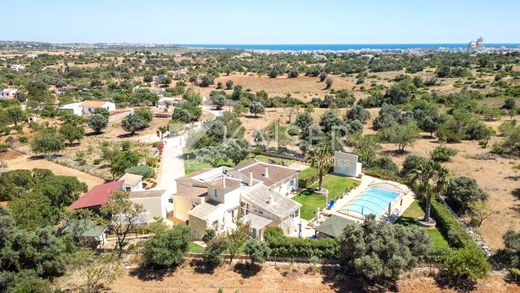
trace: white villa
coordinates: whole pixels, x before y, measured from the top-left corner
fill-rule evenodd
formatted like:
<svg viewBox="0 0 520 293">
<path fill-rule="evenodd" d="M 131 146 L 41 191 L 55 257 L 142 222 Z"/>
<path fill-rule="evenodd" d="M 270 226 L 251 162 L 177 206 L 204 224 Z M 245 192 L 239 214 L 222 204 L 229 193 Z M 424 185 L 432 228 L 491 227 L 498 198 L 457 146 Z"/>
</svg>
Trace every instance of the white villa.
<svg viewBox="0 0 520 293">
<path fill-rule="evenodd" d="M 213 229 L 219 234 L 236 228 L 237 221 L 247 222 L 252 227 L 251 236 L 261 239 L 264 227 L 271 226 L 281 227 L 287 235 L 298 232 L 300 221 L 300 211 L 301 205 L 288 197 L 292 192 L 296 191 L 298 182 L 298 171 L 288 167 L 262 162 L 255 160 L 251 160 L 231 168 L 225 167 L 199 171 L 177 179 L 177 192 L 173 196 L 173 216 L 178 221 L 187 221 L 192 230 L 195 237 L 200 239 L 209 229 Z"/>
<path fill-rule="evenodd" d="M 18 64 L 15 64 L 11 65 L 10 69 L 16 72 L 20 72 L 19 71 L 24 69 L 25 67 L 24 65 Z"/>
<path fill-rule="evenodd" d="M 93 113 L 96 109 L 103 108 L 110 112 L 115 110 L 116 108 L 115 104 L 107 101 L 90 100 L 86 101 L 69 104 L 59 107 L 60 110 L 69 111 L 78 116 L 81 116 L 87 114 Z"/>
<path fill-rule="evenodd" d="M 4 88 L 0 94 L 0 100 L 12 100 L 16 98 L 17 96 L 18 90 L 16 89 L 12 89 L 6 88 L 5 90 Z"/>
</svg>

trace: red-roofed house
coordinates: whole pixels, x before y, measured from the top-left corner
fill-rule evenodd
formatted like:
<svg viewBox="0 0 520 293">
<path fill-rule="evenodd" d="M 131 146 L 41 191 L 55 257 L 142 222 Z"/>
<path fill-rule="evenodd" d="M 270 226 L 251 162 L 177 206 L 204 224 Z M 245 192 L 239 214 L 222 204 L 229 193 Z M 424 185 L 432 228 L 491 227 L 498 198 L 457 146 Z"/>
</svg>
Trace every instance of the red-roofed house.
<svg viewBox="0 0 520 293">
<path fill-rule="evenodd" d="M 98 208 L 102 205 L 108 202 L 110 195 L 114 192 L 120 190 L 124 182 L 123 180 L 119 180 L 95 186 L 77 200 L 70 205 L 70 208 L 74 209 L 89 208 Z"/>
</svg>

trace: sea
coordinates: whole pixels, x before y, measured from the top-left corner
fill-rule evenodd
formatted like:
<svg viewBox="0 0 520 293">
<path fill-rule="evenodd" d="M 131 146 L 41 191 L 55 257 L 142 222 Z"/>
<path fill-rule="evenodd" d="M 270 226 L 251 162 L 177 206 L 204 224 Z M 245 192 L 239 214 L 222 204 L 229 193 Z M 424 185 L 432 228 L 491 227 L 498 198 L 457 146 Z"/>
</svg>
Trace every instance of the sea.
<svg viewBox="0 0 520 293">
<path fill-rule="evenodd" d="M 421 49 L 432 49 L 436 50 L 441 49 L 463 49 L 467 48 L 467 44 L 461 43 L 425 43 L 423 44 L 177 44 L 180 46 L 194 48 L 217 49 L 231 49 L 254 50 L 285 51 L 337 51 L 360 50 L 398 50 Z M 520 43 L 486 43 L 485 48 L 506 48 L 510 49 L 515 48 L 520 48 Z"/>
</svg>

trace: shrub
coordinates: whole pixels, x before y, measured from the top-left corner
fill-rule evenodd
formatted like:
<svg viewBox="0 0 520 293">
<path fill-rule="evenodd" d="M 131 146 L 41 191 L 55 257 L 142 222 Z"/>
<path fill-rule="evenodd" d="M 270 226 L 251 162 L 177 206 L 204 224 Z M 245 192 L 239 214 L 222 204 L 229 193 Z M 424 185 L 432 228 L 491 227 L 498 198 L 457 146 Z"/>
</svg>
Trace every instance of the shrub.
<svg viewBox="0 0 520 293">
<path fill-rule="evenodd" d="M 27 137 L 22 135 L 22 136 L 19 137 L 19 141 L 20 143 L 24 144 L 28 142 L 28 138 Z"/>
<path fill-rule="evenodd" d="M 447 188 L 445 196 L 447 201 L 452 209 L 453 209 L 460 214 L 465 213 L 469 209 L 469 205 L 477 201 L 486 201 L 488 196 L 487 193 L 480 188 L 477 183 L 474 179 L 462 176 L 449 181 Z"/>
<path fill-rule="evenodd" d="M 203 242 L 207 243 L 211 241 L 216 235 L 216 234 L 215 230 L 211 229 L 208 229 L 204 235 L 203 234 L 202 240 Z"/>
<path fill-rule="evenodd" d="M 433 161 L 440 162 L 448 162 L 452 156 L 454 156 L 457 152 L 456 150 L 441 145 L 437 147 L 433 150 L 431 154 L 431 158 Z"/>
<path fill-rule="evenodd" d="M 399 177 L 396 173 L 391 171 L 378 168 L 367 168 L 363 169 L 363 174 L 370 176 L 376 177 L 385 180 L 389 180 L 403 183 L 404 182 L 403 178 Z"/>
<path fill-rule="evenodd" d="M 338 240 L 331 238 L 319 238 L 315 239 L 307 238 L 293 238 L 284 236 L 280 228 L 268 227 L 264 233 L 264 237 L 271 251 L 271 256 L 286 257 L 297 257 L 308 258 L 315 256 L 321 259 L 338 259 L 339 247 Z"/>
<path fill-rule="evenodd" d="M 217 237 L 208 242 L 208 244 L 204 250 L 203 255 L 203 260 L 206 265 L 211 268 L 219 266 L 222 262 L 222 253 L 227 249 L 228 245 L 223 237 Z"/>
<path fill-rule="evenodd" d="M 188 249 L 189 243 L 191 239 L 190 227 L 180 224 L 182 225 L 176 225 L 172 228 L 164 228 L 155 232 L 154 236 L 143 242 L 143 249 L 144 265 L 154 267 L 169 267 L 181 264 L 184 260 L 184 256 Z"/>
<path fill-rule="evenodd" d="M 384 156 L 377 158 L 375 161 L 375 168 L 383 170 L 393 174 L 396 174 L 399 170 L 398 166 L 397 166 L 390 156 Z"/>
<path fill-rule="evenodd" d="M 250 260 L 251 264 L 263 263 L 269 256 L 271 252 L 270 248 L 268 246 L 265 242 L 263 242 L 253 239 L 247 241 L 244 248 L 244 252 L 250 257 Z"/>
<path fill-rule="evenodd" d="M 145 165 L 140 165 L 142 166 L 137 166 L 131 167 L 125 170 L 126 174 L 127 173 L 144 176 L 142 177 L 146 178 L 151 178 L 155 176 L 155 172 L 153 168 L 149 166 Z"/>
<path fill-rule="evenodd" d="M 430 240 L 423 230 L 413 226 L 389 225 L 383 222 L 377 222 L 373 216 L 366 218 L 362 226 L 356 223 L 348 224 L 345 228 L 340 243 L 340 251 L 342 262 L 345 268 L 372 281 L 396 280 L 404 269 L 411 268 L 424 256 L 429 254 Z"/>
<path fill-rule="evenodd" d="M 0 154 L 1 152 L 5 152 L 9 149 L 9 145 L 8 144 L 0 143 Z"/>
<path fill-rule="evenodd" d="M 313 167 L 310 167 L 306 169 L 299 173 L 298 180 L 298 186 L 301 188 L 305 188 L 309 187 L 319 179 L 319 170 Z"/>
<path fill-rule="evenodd" d="M 484 277 L 487 276 L 491 268 L 483 251 L 474 245 L 470 245 L 453 251 L 447 258 L 445 262 L 445 265 L 449 272 L 452 276 L 459 279 L 462 278 L 475 281 Z"/>
<path fill-rule="evenodd" d="M 410 171 L 415 169 L 415 168 L 421 164 L 423 164 L 429 159 L 413 154 L 406 156 L 404 163 L 403 161 L 403 167 L 401 171 L 401 176 L 407 176 Z"/>
</svg>

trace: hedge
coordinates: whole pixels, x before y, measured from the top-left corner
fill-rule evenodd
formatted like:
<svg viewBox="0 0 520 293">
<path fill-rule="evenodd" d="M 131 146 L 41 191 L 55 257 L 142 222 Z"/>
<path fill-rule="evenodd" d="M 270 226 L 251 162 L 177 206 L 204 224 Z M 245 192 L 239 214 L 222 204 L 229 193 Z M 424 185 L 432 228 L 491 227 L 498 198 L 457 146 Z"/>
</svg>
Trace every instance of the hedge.
<svg viewBox="0 0 520 293">
<path fill-rule="evenodd" d="M 390 171 L 378 168 L 365 168 L 367 169 L 363 169 L 363 174 L 385 180 L 389 180 L 405 184 L 405 179 L 399 176 L 395 173 Z"/>
<path fill-rule="evenodd" d="M 476 245 L 472 238 L 468 235 L 461 224 L 457 220 L 443 203 L 436 200 L 431 200 L 431 211 L 432 215 L 437 222 L 439 230 L 446 237 L 451 246 L 458 248 L 464 247 L 468 245 Z"/>
<path fill-rule="evenodd" d="M 153 168 L 149 166 L 145 165 L 141 165 L 139 166 L 134 166 L 125 170 L 126 174 L 127 173 L 144 176 L 142 177 L 146 178 L 150 178 L 155 176 L 155 172 Z"/>
<path fill-rule="evenodd" d="M 317 257 L 321 259 L 338 259 L 339 255 L 339 240 L 332 238 L 318 238 L 314 239 L 310 238 L 293 238 L 284 236 L 280 228 L 271 227 L 266 229 L 264 236 L 267 243 L 271 251 L 271 256 L 280 257 L 299 257 L 304 258 Z"/>
<path fill-rule="evenodd" d="M 310 167 L 300 172 L 298 176 L 298 186 L 301 188 L 307 188 L 311 186 L 314 183 L 319 180 L 319 170 L 313 167 Z"/>
</svg>

